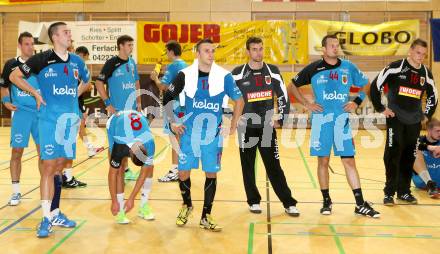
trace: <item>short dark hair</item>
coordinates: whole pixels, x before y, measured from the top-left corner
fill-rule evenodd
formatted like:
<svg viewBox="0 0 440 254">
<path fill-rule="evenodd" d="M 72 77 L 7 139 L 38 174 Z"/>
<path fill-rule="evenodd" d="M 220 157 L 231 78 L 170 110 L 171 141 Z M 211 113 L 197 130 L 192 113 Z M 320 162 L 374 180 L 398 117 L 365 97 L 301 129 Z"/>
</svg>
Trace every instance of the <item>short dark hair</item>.
<svg viewBox="0 0 440 254">
<path fill-rule="evenodd" d="M 324 47 L 326 47 L 327 43 L 327 39 L 338 39 L 336 35 L 334 34 L 329 34 L 325 36 L 324 36 L 321 42 L 321 46 Z"/>
<path fill-rule="evenodd" d="M 175 56 L 179 56 L 183 53 L 182 52 L 181 46 L 177 41 L 171 40 L 166 43 L 166 49 L 173 52 Z"/>
<path fill-rule="evenodd" d="M 78 54 L 89 55 L 89 51 L 88 51 L 87 47 L 83 46 L 80 46 L 76 48 L 75 53 Z"/>
<path fill-rule="evenodd" d="M 427 129 L 434 129 L 432 128 L 436 127 L 440 126 L 440 121 L 437 119 L 433 117 L 428 121 L 427 125 Z"/>
<path fill-rule="evenodd" d="M 416 39 L 412 42 L 410 47 L 413 48 L 417 46 L 420 46 L 426 48 L 428 47 L 428 45 L 426 41 L 419 38 Z"/>
<path fill-rule="evenodd" d="M 131 159 L 134 165 L 135 164 L 137 166 L 143 166 L 145 163 L 145 161 L 143 161 L 139 158 L 138 157 L 135 153 L 135 152 L 132 151 L 130 154 Z M 144 146 L 142 145 L 138 148 L 141 148 L 137 151 L 140 151 L 143 155 L 143 157 L 145 157 L 147 156 L 147 152 Z"/>
<path fill-rule="evenodd" d="M 33 38 L 33 35 L 30 33 L 26 31 L 21 33 L 20 32 L 18 39 L 18 43 L 21 44 L 22 44 L 23 38 Z"/>
<path fill-rule="evenodd" d="M 207 43 L 212 44 L 213 44 L 213 41 L 211 39 L 207 38 L 201 40 L 199 40 L 195 46 L 196 51 L 198 52 L 201 44 Z"/>
<path fill-rule="evenodd" d="M 263 43 L 262 39 L 260 37 L 256 37 L 252 36 L 253 37 L 249 37 L 246 42 L 246 49 L 249 50 L 250 48 L 250 44 L 256 44 Z"/>
<path fill-rule="evenodd" d="M 53 43 L 52 37 L 57 30 L 59 26 L 68 25 L 64 22 L 56 22 L 54 23 L 53 23 L 49 26 L 48 31 L 48 35 L 51 42 Z"/>
<path fill-rule="evenodd" d="M 118 50 L 120 49 L 120 45 L 123 44 L 127 43 L 125 42 L 131 42 L 135 40 L 130 36 L 128 35 L 120 35 L 122 36 L 118 37 L 117 42 L 117 46 Z"/>
</svg>

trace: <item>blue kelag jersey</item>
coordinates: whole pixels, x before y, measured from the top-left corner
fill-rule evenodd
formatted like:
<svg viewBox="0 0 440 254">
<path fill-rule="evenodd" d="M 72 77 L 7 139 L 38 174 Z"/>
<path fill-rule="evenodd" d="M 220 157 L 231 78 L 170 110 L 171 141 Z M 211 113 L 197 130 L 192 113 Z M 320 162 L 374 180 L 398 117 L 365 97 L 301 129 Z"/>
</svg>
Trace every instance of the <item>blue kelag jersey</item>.
<svg viewBox="0 0 440 254">
<path fill-rule="evenodd" d="M 368 77 L 358 69 L 356 65 L 347 60 L 338 59 L 337 65 L 330 65 L 322 59 L 308 65 L 292 79 L 293 84 L 298 87 L 305 85 L 311 84 L 315 99 L 315 103 L 320 104 L 323 108 L 323 114 L 332 113 L 339 114 L 344 113 L 343 106 L 349 101 L 350 89 L 351 86 L 362 87 L 368 84 Z"/>
<path fill-rule="evenodd" d="M 136 142 L 140 142 L 144 145 L 151 160 L 154 153 L 154 139 L 150 129 L 149 124 L 147 118 L 140 113 L 136 111 L 130 110 L 120 111 L 113 116 L 109 119 L 107 127 L 109 138 L 109 145 L 113 147 L 113 142 L 120 144 L 124 144 L 130 146 Z"/>
<path fill-rule="evenodd" d="M 161 80 L 161 83 L 168 86 L 173 82 L 180 70 L 181 70 L 187 67 L 188 66 L 185 61 L 184 61 L 181 59 L 177 59 L 168 65 L 165 73 Z"/>
<path fill-rule="evenodd" d="M 233 78 L 230 73 L 224 76 L 224 87 L 221 92 L 214 96 L 210 96 L 208 79 L 210 74 L 199 71 L 197 82 L 197 87 L 193 97 L 188 96 L 188 94 L 184 89 L 185 85 L 185 73 L 180 71 L 170 87 L 164 95 L 164 106 L 179 95 L 184 90 L 184 109 L 185 117 L 183 120 L 186 127 L 185 133 L 190 133 L 193 129 L 197 131 L 214 130 L 221 125 L 223 110 L 222 106 L 225 96 L 227 96 L 234 100 L 238 100 L 242 95 Z"/>
<path fill-rule="evenodd" d="M 51 49 L 33 56 L 27 60 L 25 64 L 18 66 L 23 73 L 28 79 L 32 74 L 36 75 L 40 88 L 41 94 L 47 105 L 41 105 L 40 110 L 40 119 L 52 121 L 57 121 L 62 114 L 69 113 L 78 114 L 78 80 L 82 80 L 85 84 L 89 82 L 90 76 L 88 69 L 83 60 L 77 55 L 69 53 L 66 61 L 64 61 Z"/>
<path fill-rule="evenodd" d="M 2 77 L 0 80 L 0 86 L 7 88 L 10 88 L 10 94 L 13 104 L 18 107 L 19 110 L 24 110 L 32 112 L 36 112 L 36 100 L 32 95 L 27 92 L 22 90 L 10 82 L 9 77 L 13 70 L 14 70 L 25 62 L 19 57 L 13 58 L 7 61 L 3 69 Z M 36 90 L 40 92 L 38 83 L 36 75 L 32 75 L 25 80 Z"/>
<path fill-rule="evenodd" d="M 185 61 L 181 59 L 177 59 L 167 66 L 167 69 L 164 75 L 161 80 L 161 83 L 168 86 L 174 81 L 177 76 L 177 75 L 180 71 L 188 66 Z M 175 112 L 180 112 L 180 103 L 178 98 L 177 97 L 173 106 Z"/>
<path fill-rule="evenodd" d="M 139 79 L 138 71 L 136 64 L 130 56 L 127 60 L 120 59 L 117 55 L 107 60 L 100 74 L 97 79 L 107 84 L 108 88 L 110 101 L 112 106 L 114 107 L 116 111 L 125 110 L 136 110 L 136 83 Z M 133 101 L 128 101 L 129 99 Z"/>
</svg>

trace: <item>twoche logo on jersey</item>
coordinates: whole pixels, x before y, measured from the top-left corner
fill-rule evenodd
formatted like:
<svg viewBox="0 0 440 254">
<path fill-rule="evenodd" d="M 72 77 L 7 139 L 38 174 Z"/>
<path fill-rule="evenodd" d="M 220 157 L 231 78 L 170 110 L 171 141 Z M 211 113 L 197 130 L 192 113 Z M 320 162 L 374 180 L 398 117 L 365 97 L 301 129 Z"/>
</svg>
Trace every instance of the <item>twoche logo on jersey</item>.
<svg viewBox="0 0 440 254">
<path fill-rule="evenodd" d="M 399 89 L 399 93 L 397 94 L 404 96 L 410 97 L 418 99 L 420 99 L 422 92 L 421 90 L 407 87 L 403 86 L 400 86 Z"/>
<path fill-rule="evenodd" d="M 272 99 L 272 90 L 264 90 L 266 91 L 261 91 L 249 93 L 247 95 L 248 102 L 251 102 L 260 101 Z"/>
</svg>

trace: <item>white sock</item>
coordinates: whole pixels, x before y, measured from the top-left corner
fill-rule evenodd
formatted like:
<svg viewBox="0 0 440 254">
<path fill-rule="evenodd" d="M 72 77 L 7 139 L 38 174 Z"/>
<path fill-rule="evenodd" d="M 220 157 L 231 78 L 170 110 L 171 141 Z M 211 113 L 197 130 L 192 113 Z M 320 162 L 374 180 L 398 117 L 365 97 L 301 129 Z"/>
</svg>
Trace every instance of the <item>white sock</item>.
<svg viewBox="0 0 440 254">
<path fill-rule="evenodd" d="M 124 193 L 117 193 L 117 200 L 119 204 L 120 208 L 119 212 L 123 212 L 124 210 Z"/>
<path fill-rule="evenodd" d="M 71 181 L 73 176 L 72 175 L 72 168 L 65 168 L 63 173 L 64 175 L 65 177 L 66 175 L 67 181 Z"/>
<path fill-rule="evenodd" d="M 41 205 L 43 213 L 43 216 L 49 219 L 49 220 L 53 219 L 51 217 L 50 207 L 51 209 L 51 200 L 41 200 Z"/>
<path fill-rule="evenodd" d="M 426 185 L 427 183 L 427 182 L 431 180 L 430 174 L 429 174 L 428 170 L 424 170 L 421 172 L 417 174 L 421 177 L 420 178 L 425 182 Z"/>
<path fill-rule="evenodd" d="M 177 170 L 178 166 L 177 164 L 172 164 L 171 170 L 172 172 L 177 173 L 178 172 L 178 168 Z"/>
<path fill-rule="evenodd" d="M 51 217 L 54 218 L 59 215 L 60 211 L 60 210 L 61 209 L 57 208 L 52 211 L 51 212 Z"/>
<path fill-rule="evenodd" d="M 87 136 L 83 136 L 83 144 L 88 148 L 90 148 L 91 145 L 88 140 Z"/>
<path fill-rule="evenodd" d="M 152 178 L 146 178 L 144 182 L 143 186 L 141 190 L 141 198 L 140 205 L 141 207 L 147 203 L 148 202 L 149 194 L 150 194 L 153 180 Z"/>
<path fill-rule="evenodd" d="M 20 193 L 20 186 L 18 182 L 14 182 L 16 183 L 12 183 L 12 187 L 13 193 Z"/>
</svg>

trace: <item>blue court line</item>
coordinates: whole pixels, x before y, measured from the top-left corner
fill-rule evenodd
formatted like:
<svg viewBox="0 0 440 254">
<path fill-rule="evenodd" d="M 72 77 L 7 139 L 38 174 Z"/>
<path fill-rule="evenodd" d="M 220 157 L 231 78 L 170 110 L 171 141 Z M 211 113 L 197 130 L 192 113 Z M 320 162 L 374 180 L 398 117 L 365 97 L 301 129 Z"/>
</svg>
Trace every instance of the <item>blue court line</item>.
<svg viewBox="0 0 440 254">
<path fill-rule="evenodd" d="M 39 205 L 26 214 L 12 223 L 7 226 L 1 230 L 0 231 L 0 235 L 4 234 L 6 232 L 13 227 L 28 217 L 40 209 L 42 207 Z"/>
</svg>

